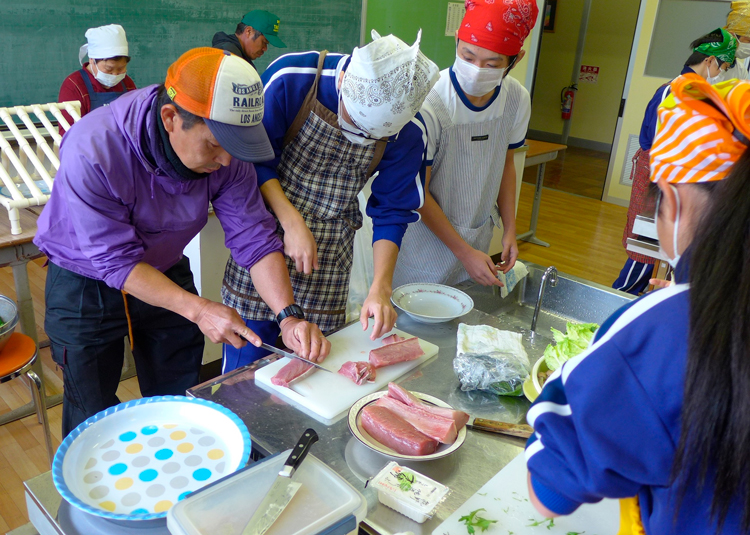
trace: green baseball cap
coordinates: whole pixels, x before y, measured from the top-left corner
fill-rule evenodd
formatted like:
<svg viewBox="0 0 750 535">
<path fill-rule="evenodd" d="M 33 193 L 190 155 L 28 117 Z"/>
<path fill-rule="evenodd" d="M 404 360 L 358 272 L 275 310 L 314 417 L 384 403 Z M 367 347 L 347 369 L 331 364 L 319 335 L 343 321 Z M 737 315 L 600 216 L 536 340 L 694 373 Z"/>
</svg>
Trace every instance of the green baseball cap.
<svg viewBox="0 0 750 535">
<path fill-rule="evenodd" d="M 286 48 L 286 46 L 278 37 L 278 33 L 280 20 L 276 15 L 264 10 L 254 10 L 244 15 L 241 21 L 245 25 L 250 26 L 263 34 L 271 45 L 280 48 Z"/>
</svg>

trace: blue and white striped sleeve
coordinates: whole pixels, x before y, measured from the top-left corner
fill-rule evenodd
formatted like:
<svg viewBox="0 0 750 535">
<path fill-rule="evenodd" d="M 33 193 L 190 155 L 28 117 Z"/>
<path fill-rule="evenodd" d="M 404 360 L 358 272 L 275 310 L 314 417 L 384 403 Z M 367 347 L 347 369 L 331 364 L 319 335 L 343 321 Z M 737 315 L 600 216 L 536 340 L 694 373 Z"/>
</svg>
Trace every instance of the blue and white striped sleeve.
<svg viewBox="0 0 750 535">
<path fill-rule="evenodd" d="M 679 407 L 681 403 L 679 388 L 672 388 L 658 400 L 654 392 L 663 385 L 664 370 L 659 368 L 664 359 L 656 358 L 657 352 L 663 352 L 677 338 L 671 339 L 658 306 L 652 307 L 656 299 L 644 299 L 628 307 L 612 326 L 585 352 L 567 362 L 549 378 L 540 395 L 529 411 L 527 419 L 535 431 L 526 444 L 526 458 L 534 492 L 545 507 L 558 514 L 570 514 L 583 503 L 593 503 L 605 498 L 624 498 L 636 495 L 643 486 L 668 485 L 675 445 L 668 420 L 680 417 L 678 409 L 665 417 L 666 407 Z"/>
<path fill-rule="evenodd" d="M 427 141 L 425 126 L 419 113 L 400 132 L 395 143 L 388 143 L 380 163 L 376 169 L 379 173 L 372 184 L 372 193 L 368 201 L 367 214 L 373 220 L 373 242 L 384 239 L 394 242 L 399 248 L 408 224 L 419 220 L 420 216 L 417 211 L 424 203 L 424 170 L 423 161 L 425 156 Z"/>
</svg>

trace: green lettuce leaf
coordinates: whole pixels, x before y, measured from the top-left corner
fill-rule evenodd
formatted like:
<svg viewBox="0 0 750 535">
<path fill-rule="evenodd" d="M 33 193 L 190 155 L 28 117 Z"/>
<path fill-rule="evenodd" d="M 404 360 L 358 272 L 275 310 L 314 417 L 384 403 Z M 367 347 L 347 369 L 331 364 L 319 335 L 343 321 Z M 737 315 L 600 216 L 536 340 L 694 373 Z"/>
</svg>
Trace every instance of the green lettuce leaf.
<svg viewBox="0 0 750 535">
<path fill-rule="evenodd" d="M 546 348 L 543 357 L 548 368 L 553 371 L 558 369 L 566 361 L 581 353 L 587 349 L 595 333 L 599 326 L 595 323 L 577 324 L 567 322 L 565 335 L 555 328 L 551 328 L 552 333 L 555 340 L 555 345 L 551 344 Z"/>
</svg>

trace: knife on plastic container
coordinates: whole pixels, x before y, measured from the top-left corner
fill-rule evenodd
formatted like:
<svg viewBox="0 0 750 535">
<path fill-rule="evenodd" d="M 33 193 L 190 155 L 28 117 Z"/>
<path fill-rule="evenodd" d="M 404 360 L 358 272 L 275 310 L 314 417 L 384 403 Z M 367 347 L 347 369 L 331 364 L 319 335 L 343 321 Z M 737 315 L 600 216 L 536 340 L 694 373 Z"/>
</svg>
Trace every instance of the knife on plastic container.
<svg viewBox="0 0 750 535">
<path fill-rule="evenodd" d="M 467 423 L 467 427 L 474 430 L 507 435 L 528 439 L 534 431 L 531 426 L 524 424 L 515 424 L 479 418 L 474 418 L 471 422 Z"/>
<path fill-rule="evenodd" d="M 306 456 L 310 448 L 319 438 L 316 432 L 312 429 L 307 429 L 293 449 L 271 487 L 259 505 L 241 535 L 263 535 L 279 517 L 301 486 L 301 483 L 292 481 L 292 477 Z"/>
<path fill-rule="evenodd" d="M 324 370 L 330 373 L 338 373 L 331 369 L 309 360 L 299 356 L 294 353 L 288 352 L 275 347 L 265 343 L 261 343 L 262 348 L 274 353 L 291 359 L 295 359 L 300 360 L 315 367 L 319 369 Z"/>
</svg>

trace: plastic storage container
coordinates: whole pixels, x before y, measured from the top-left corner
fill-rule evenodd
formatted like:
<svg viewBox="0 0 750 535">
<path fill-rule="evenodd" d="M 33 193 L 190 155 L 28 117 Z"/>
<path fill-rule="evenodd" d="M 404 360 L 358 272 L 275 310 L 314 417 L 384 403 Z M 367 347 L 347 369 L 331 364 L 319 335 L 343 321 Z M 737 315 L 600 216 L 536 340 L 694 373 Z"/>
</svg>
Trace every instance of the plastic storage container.
<svg viewBox="0 0 750 535">
<path fill-rule="evenodd" d="M 377 491 L 380 502 L 404 515 L 418 523 L 422 523 L 432 516 L 436 508 L 442 501 L 449 491 L 447 487 L 409 468 L 400 467 L 396 462 L 389 462 L 375 477 L 370 480 L 369 485 Z"/>
<path fill-rule="evenodd" d="M 192 494 L 171 508 L 167 516 L 167 527 L 173 535 L 232 535 L 241 533 L 282 468 L 291 450 L 287 450 L 247 467 Z M 294 475 L 293 480 L 302 483 L 301 487 L 281 515 L 268 531 L 266 535 L 356 535 L 359 524 L 367 514 L 367 503 L 365 498 L 345 480 L 313 455 L 308 455 Z"/>
</svg>

